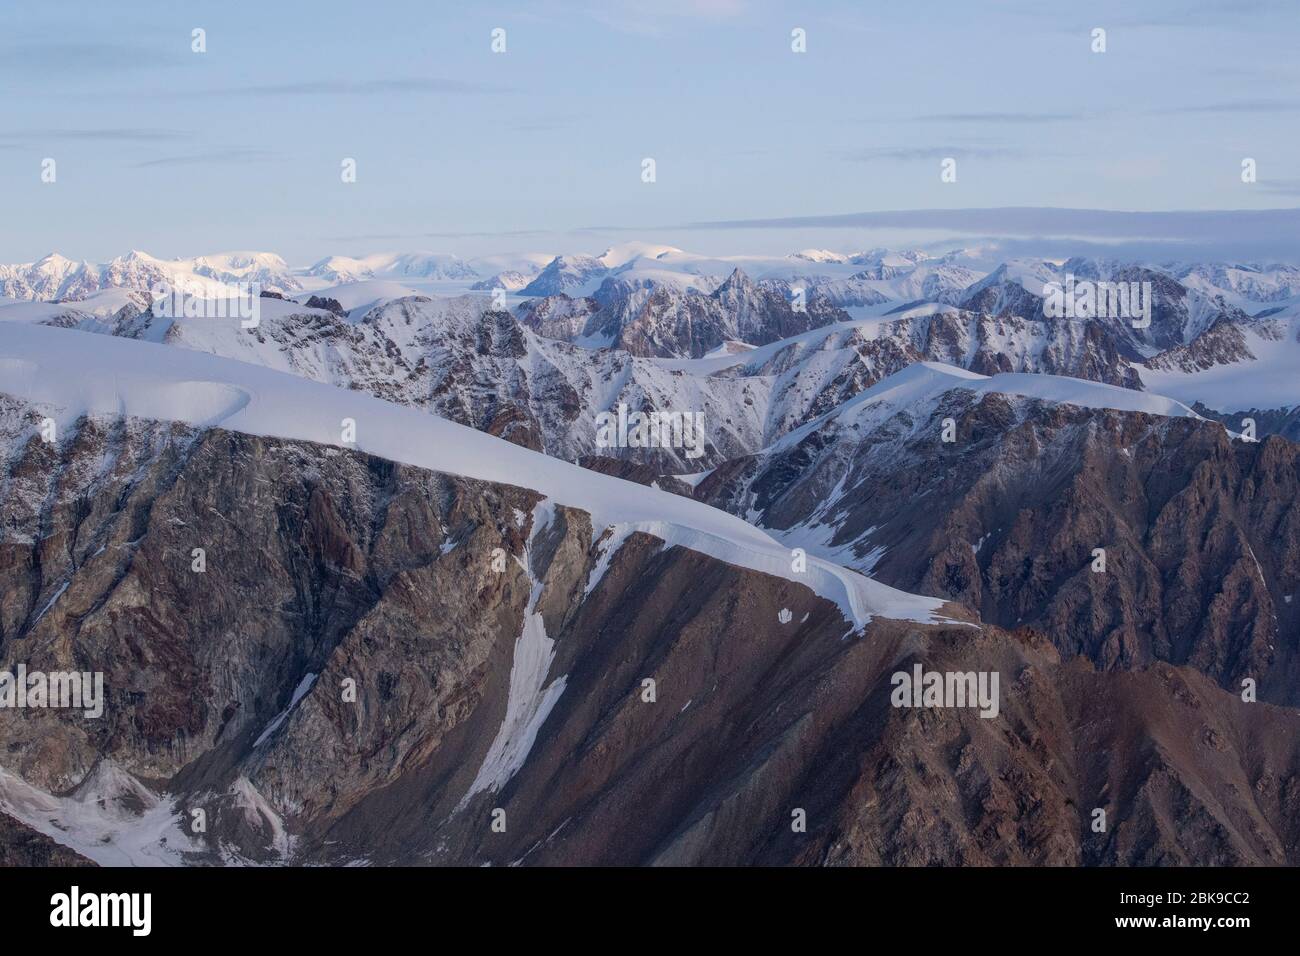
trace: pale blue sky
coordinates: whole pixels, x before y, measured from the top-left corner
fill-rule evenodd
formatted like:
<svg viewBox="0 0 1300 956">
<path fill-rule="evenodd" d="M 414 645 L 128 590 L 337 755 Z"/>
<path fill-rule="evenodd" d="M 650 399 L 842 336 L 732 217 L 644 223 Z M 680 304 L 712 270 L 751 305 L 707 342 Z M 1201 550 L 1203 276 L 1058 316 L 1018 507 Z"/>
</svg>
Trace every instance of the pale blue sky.
<svg viewBox="0 0 1300 956">
<path fill-rule="evenodd" d="M 774 2 L 747 0 L 472 3 L 386 2 L 46 2 L 0 9 L 0 261 L 28 261 L 54 249 L 74 258 L 104 259 L 136 247 L 166 257 L 241 248 L 278 251 L 297 264 L 328 254 L 416 248 L 472 255 L 501 251 L 589 251 L 636 236 L 710 253 L 782 253 L 806 244 L 843 248 L 912 235 L 830 223 L 820 217 L 889 210 L 1046 206 L 1115 210 L 1259 209 L 1300 207 L 1300 4 L 1294 0 L 1218 2 Z M 686 229 L 685 224 L 805 217 L 804 225 Z M 939 161 L 958 158 L 958 182 L 940 183 Z M 342 158 L 358 160 L 358 183 L 340 183 Z M 807 54 L 790 52 L 791 28 L 807 29 Z M 208 53 L 190 53 L 192 28 L 206 28 Z M 43 157 L 57 159 L 58 183 L 39 181 Z M 1107 53 L 1090 52 L 1091 28 L 1107 29 Z M 1255 157 L 1260 181 L 1242 184 L 1240 162 Z M 490 52 L 492 28 L 506 28 L 508 53 Z M 656 159 L 658 182 L 642 184 L 639 163 Z"/>
</svg>

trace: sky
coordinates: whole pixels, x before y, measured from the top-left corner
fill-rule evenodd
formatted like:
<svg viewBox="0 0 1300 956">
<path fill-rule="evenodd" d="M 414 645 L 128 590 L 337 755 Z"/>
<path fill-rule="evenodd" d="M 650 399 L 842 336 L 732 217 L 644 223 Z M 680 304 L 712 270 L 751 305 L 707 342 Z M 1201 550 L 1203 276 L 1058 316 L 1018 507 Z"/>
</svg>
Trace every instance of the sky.
<svg viewBox="0 0 1300 956">
<path fill-rule="evenodd" d="M 706 254 L 782 254 L 809 246 L 842 249 L 939 242 L 973 235 L 1111 242 L 1107 229 L 1083 229 L 1075 213 L 1022 222 L 1008 206 L 1121 211 L 1254 211 L 1199 223 L 1197 229 L 1250 250 L 1295 257 L 1287 233 L 1300 219 L 1257 214 L 1300 206 L 1300 4 L 1295 0 L 1026 2 L 682 0 L 532 0 L 520 3 L 147 1 L 122 3 L 45 1 L 0 7 L 0 262 L 27 262 L 54 250 L 74 259 L 103 260 L 136 248 L 167 258 L 246 248 L 275 251 L 298 265 L 329 255 L 415 249 L 473 255 L 522 251 L 589 252 L 633 238 L 675 244 Z M 1179 241 L 1188 219 L 1112 217 L 1125 241 Z M 991 209 L 977 218 L 903 212 Z M 956 158 L 956 182 L 941 181 L 941 161 Z M 1255 159 L 1257 182 L 1241 182 L 1244 158 Z M 806 53 L 792 52 L 791 30 L 806 32 Z M 356 182 L 342 182 L 343 160 L 356 160 Z M 492 30 L 505 30 L 505 53 L 492 52 Z M 1093 29 L 1105 29 L 1106 52 L 1093 52 Z M 206 52 L 191 51 L 195 28 L 205 30 Z M 55 182 L 42 182 L 43 160 L 55 159 Z M 655 182 L 642 181 L 645 158 L 655 160 Z"/>
</svg>

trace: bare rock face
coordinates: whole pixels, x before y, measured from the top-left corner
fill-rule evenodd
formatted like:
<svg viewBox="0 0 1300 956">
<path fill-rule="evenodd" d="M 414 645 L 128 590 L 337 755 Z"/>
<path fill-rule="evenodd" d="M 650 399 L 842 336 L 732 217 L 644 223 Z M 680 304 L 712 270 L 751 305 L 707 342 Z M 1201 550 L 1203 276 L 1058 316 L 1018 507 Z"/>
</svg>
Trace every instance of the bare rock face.
<svg viewBox="0 0 1300 956">
<path fill-rule="evenodd" d="M 1227 689 L 1255 677 L 1268 699 L 1295 705 L 1300 628 L 1294 597 L 1300 589 L 1300 447 L 1276 436 L 1255 444 L 1236 440 L 1215 423 L 1067 406 L 957 390 L 920 422 L 901 411 L 866 434 L 827 426 L 775 455 L 741 460 L 717 469 L 696 486 L 694 495 L 738 513 L 759 513 L 764 526 L 786 532 L 794 544 L 813 531 L 844 560 L 901 589 L 953 599 L 979 611 L 984 620 L 1009 629 L 1028 624 L 1043 629 L 1066 655 L 1082 655 L 1106 668 L 1136 668 L 1160 661 L 1194 665 Z M 959 422 L 961 441 L 941 442 L 942 420 Z"/>
<path fill-rule="evenodd" d="M 545 296 L 563 293 L 575 287 L 583 285 L 608 273 L 608 268 L 602 260 L 596 257 L 580 255 L 557 256 L 540 271 L 537 276 L 521 289 L 522 294 L 530 296 Z"/>
<path fill-rule="evenodd" d="M 1264 703 L 1247 704 L 1198 672 L 1204 641 L 1187 644 L 1184 663 L 1097 668 L 1037 630 L 973 626 L 965 609 L 949 604 L 942 625 L 876 620 L 856 631 L 835 606 L 800 584 L 741 569 L 641 533 L 619 536 L 526 490 L 428 473 L 347 450 L 134 420 L 84 418 L 49 445 L 32 432 L 38 412 L 7 399 L 0 409 L 0 666 L 103 672 L 107 704 L 98 720 L 55 708 L 0 714 L 0 805 L 21 806 L 15 782 L 76 806 L 108 805 L 125 820 L 176 816 L 166 849 L 179 862 L 494 864 L 1054 864 L 1299 862 L 1300 743 L 1291 715 Z M 996 717 L 961 707 L 898 708 L 892 699 L 893 675 L 914 667 L 1000 675 Z M 1285 538 L 1288 449 L 1270 444 L 1246 453 L 1229 446 L 1215 453 L 1250 477 L 1253 493 L 1233 500 Z M 1199 525 L 1150 520 L 1171 552 L 1207 529 L 1232 548 L 1232 527 L 1212 517 L 1228 506 L 1214 469 L 1201 464 L 1183 512 L 1199 501 Z M 29 828 L 57 841 L 77 837 L 38 819 L 0 820 L 0 851 L 39 864 L 67 859 Z M 1210 453 L 1215 443 L 1194 427 L 1182 440 Z M 1223 668 L 1254 653 L 1253 638 L 1243 638 Z M 1035 428 L 1087 429 L 1065 414 Z M 1089 827 L 1095 807 L 1109 813 L 1104 833 Z M 1181 493 L 1162 467 L 1164 500 Z M 199 810 L 207 828 L 188 827 Z"/>
<path fill-rule="evenodd" d="M 610 277 L 590 297 L 574 300 L 556 290 L 520 309 L 520 321 L 543 334 L 573 341 L 578 339 L 597 340 L 637 357 L 701 357 L 729 340 L 762 345 L 850 318 L 837 303 L 844 300 L 846 292 L 831 296 L 810 285 L 801 304 L 797 304 L 791 289 L 783 284 L 756 283 L 739 268 L 709 292 L 656 283 L 646 284 Z"/>
<path fill-rule="evenodd" d="M 1075 258 L 1058 268 L 1041 261 L 1004 264 L 968 288 L 958 302 L 962 309 L 997 317 L 1049 323 L 1061 321 L 1048 315 L 1046 294 L 1048 283 L 1063 283 L 1070 277 L 1091 282 L 1110 282 L 1141 290 L 1150 314 L 1102 315 L 1088 321 L 1102 325 L 1132 356 L 1176 349 L 1187 345 L 1216 324 L 1240 324 L 1252 321 L 1244 311 L 1227 303 L 1219 290 L 1193 290 L 1167 272 L 1139 265 Z"/>
<path fill-rule="evenodd" d="M 600 308 L 600 303 L 589 297 L 571 297 L 563 292 L 527 301 L 518 307 L 518 316 L 521 323 L 537 332 L 541 336 L 559 341 L 573 342 L 582 338 L 589 321 Z"/>
<path fill-rule="evenodd" d="M 1000 268 L 967 290 L 959 305 L 966 311 L 989 314 L 1001 318 L 1015 317 L 1029 320 L 1046 321 L 1043 295 L 1028 291 L 1022 283 L 1007 277 L 1004 268 Z"/>
<path fill-rule="evenodd" d="M 1193 669 L 1160 664 L 1132 673 L 1099 671 L 1079 658 L 1062 664 L 1042 635 L 1022 631 L 1013 638 L 988 636 L 970 646 L 947 635 L 926 647 L 927 666 L 944 670 L 978 665 L 1001 667 L 1004 709 L 997 720 L 985 720 L 966 710 L 892 711 L 878 699 L 875 710 L 887 720 L 870 748 L 846 761 L 851 797 L 838 803 L 836 823 L 802 848 L 800 862 L 887 865 L 1237 865 L 1288 860 L 1294 854 L 1296 824 L 1288 808 L 1296 798 L 1296 745 L 1284 728 L 1291 715 L 1282 709 L 1245 703 L 1218 689 Z M 798 838 L 782 835 L 780 843 L 791 849 Z M 1098 811 L 1104 811 L 1104 830 L 1097 830 Z"/>
<path fill-rule="evenodd" d="M 510 314 L 491 310 L 481 295 L 435 301 L 415 295 L 385 303 L 355 322 L 322 308 L 271 314 L 252 330 L 205 320 L 172 320 L 136 310 L 103 321 L 77 312 L 50 320 L 49 324 L 129 338 L 161 339 L 172 347 L 202 351 L 286 371 L 304 378 L 365 392 L 390 402 L 419 408 L 520 445 L 568 460 L 595 453 L 668 471 L 690 471 L 756 449 L 764 437 L 763 413 L 769 396 L 767 383 L 740 377 L 696 378 L 616 350 L 591 350 L 537 337 Z M 600 445 L 597 419 L 606 410 L 615 414 L 621 404 L 631 412 L 705 415 L 703 447 Z"/>
<path fill-rule="evenodd" d="M 1248 347 L 1241 323 L 1221 318 L 1186 345 L 1181 345 L 1151 357 L 1145 363 L 1150 369 L 1166 371 L 1179 371 L 1191 373 L 1208 369 L 1217 365 L 1254 361 L 1256 357 Z M 1273 337 L 1280 333 L 1275 324 L 1261 322 L 1252 324 L 1255 332 Z"/>
<path fill-rule="evenodd" d="M 313 294 L 305 301 L 304 305 L 308 308 L 325 310 L 340 316 L 344 315 L 346 311 L 336 299 L 328 297 L 319 297 Z"/>
<path fill-rule="evenodd" d="M 1278 435 L 1294 442 L 1300 442 L 1300 405 L 1271 409 L 1253 408 L 1230 412 L 1220 412 L 1209 408 L 1198 401 L 1193 407 L 1196 412 L 1204 417 L 1220 422 L 1233 431 L 1241 431 L 1249 419 L 1255 423 L 1256 436 Z"/>
<path fill-rule="evenodd" d="M 1096 320 L 1042 320 L 950 310 L 871 323 L 836 323 L 818 292 L 809 299 L 809 313 L 792 312 L 787 293 L 736 275 L 711 295 L 654 286 L 628 291 L 602 322 L 638 335 L 676 335 L 662 322 L 637 319 L 661 302 L 669 318 L 704 309 L 687 323 L 691 336 L 713 327 L 726 342 L 743 335 L 767 342 L 770 329 L 798 333 L 819 322 L 817 333 L 780 341 L 723 369 L 670 367 L 619 349 L 587 349 L 545 337 L 573 338 L 605 333 L 587 328 L 587 319 L 565 331 L 582 313 L 560 307 L 560 296 L 532 301 L 521 319 L 489 309 L 485 297 L 468 296 L 445 300 L 410 297 L 385 303 L 355 323 L 324 308 L 270 314 L 253 330 L 215 323 L 162 319 L 133 308 L 107 321 L 74 314 L 50 322 L 125 337 L 160 338 L 174 347 L 203 350 L 372 394 L 385 400 L 422 409 L 569 461 L 598 454 L 665 473 L 691 474 L 761 450 L 787 432 L 819 417 L 876 383 L 918 361 L 939 361 L 986 374 L 1025 372 L 1067 375 L 1140 390 L 1142 358 L 1115 323 Z M 681 447 L 617 447 L 599 442 L 597 420 L 622 405 L 631 413 L 703 414 L 704 446 L 700 456 Z M 725 322 L 712 312 L 726 298 Z"/>
<path fill-rule="evenodd" d="M 6 814 L 0 813 L 0 867 L 34 867 L 41 866 L 76 867 L 93 866 L 93 863 L 52 839 L 28 827 Z"/>
<path fill-rule="evenodd" d="M 32 438 L 12 461 L 4 510 L 6 572 L 2 591 L 4 659 L 34 667 L 103 671 L 110 701 L 102 720 L 71 722 L 66 735 L 24 750 L 23 775 L 52 790 L 64 790 L 104 755 L 142 777 L 166 780 L 210 751 L 242 746 L 288 700 L 281 695 L 320 668 L 342 638 L 373 612 L 382 595 L 426 563 L 445 559 L 441 545 L 492 505 L 468 485 L 454 489 L 425 474 L 411 487 L 397 466 L 217 432 L 195 433 L 171 426 L 86 421 L 64 442 L 62 464 L 47 459 L 50 447 Z M 13 731 L 37 741 L 41 720 Z M 512 515 L 511 508 L 497 502 L 496 515 Z M 204 570 L 194 571 L 200 548 Z"/>
</svg>

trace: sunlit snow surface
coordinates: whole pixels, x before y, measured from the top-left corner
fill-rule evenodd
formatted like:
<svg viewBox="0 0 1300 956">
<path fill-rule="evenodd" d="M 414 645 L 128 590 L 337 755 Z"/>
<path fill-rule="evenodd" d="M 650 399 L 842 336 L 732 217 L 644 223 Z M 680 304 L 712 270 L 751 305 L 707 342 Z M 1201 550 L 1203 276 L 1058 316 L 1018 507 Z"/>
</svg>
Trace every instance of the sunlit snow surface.
<svg viewBox="0 0 1300 956">
<path fill-rule="evenodd" d="M 357 450 L 435 471 L 534 489 L 557 503 L 590 512 L 595 526 L 645 532 L 725 562 L 800 582 L 838 605 L 857 628 L 876 616 L 930 622 L 943 601 L 898 591 L 825 561 L 810 559 L 805 572 L 793 572 L 789 549 L 740 518 L 684 497 L 602 475 L 434 416 L 364 395 L 210 355 L 140 342 L 40 326 L 0 323 L 0 391 L 46 406 L 67 427 L 82 413 L 116 414 L 226 428 L 238 432 L 339 445 L 345 418 L 356 421 Z"/>
<path fill-rule="evenodd" d="M 55 796 L 42 791 L 0 767 L 0 810 L 102 866 L 146 866 L 181 865 L 183 852 L 201 850 L 180 827 L 184 817 L 171 802 L 154 794 L 110 761 L 104 759 L 71 795 Z"/>
<path fill-rule="evenodd" d="M 545 681 L 555 656 L 555 641 L 547 635 L 542 615 L 536 608 L 544 586 L 532 567 L 534 544 L 539 534 L 551 525 L 554 519 L 554 505 L 548 498 L 535 506 L 524 558 L 520 563 L 531 582 L 530 595 L 525 610 L 522 630 L 514 645 L 506 712 L 501 725 L 475 778 L 461 801 L 462 808 L 473 795 L 484 790 L 498 791 L 525 763 L 538 733 L 567 685 L 567 677 L 561 676 L 545 687 Z"/>
<path fill-rule="evenodd" d="M 1294 408 L 1300 403 L 1300 307 L 1292 307 L 1277 318 L 1268 320 L 1256 328 L 1245 325 L 1242 329 L 1246 347 L 1256 360 L 1220 365 L 1193 372 L 1141 369 L 1140 377 L 1147 388 L 1193 403 L 1198 401 L 1219 412 L 1236 412 L 1254 409 Z"/>
<path fill-rule="evenodd" d="M 357 450 L 431 470 L 534 489 L 546 497 L 534 514 L 530 544 L 558 503 L 590 512 L 601 549 L 586 590 L 595 588 L 627 535 L 639 530 L 732 564 L 802 583 L 837 604 L 856 628 L 877 616 L 926 622 L 936 620 L 941 600 L 903 593 L 810 554 L 805 573 L 791 570 L 791 546 L 826 553 L 812 528 L 781 542 L 743 520 L 696 501 L 592 472 L 417 410 L 358 393 L 215 355 L 21 322 L 0 322 L 0 391 L 35 403 L 67 427 L 82 413 L 131 416 L 219 427 L 259 435 L 339 445 L 344 418 L 356 421 Z M 179 812 L 106 761 L 73 796 L 53 797 L 0 769 L 0 809 L 99 863 L 135 865 L 183 862 L 183 851 L 197 849 L 182 830 Z M 848 423 L 890 414 L 900 407 L 921 408 L 954 388 L 1029 396 L 1052 401 L 1173 416 L 1193 416 L 1188 406 L 1163 396 L 1062 377 L 1033 374 L 980 375 L 940 363 L 916 363 L 781 439 L 770 452 L 792 443 L 831 419 Z M 535 607 L 540 587 L 535 580 L 523 630 L 516 640 L 506 716 L 467 796 L 502 786 L 525 762 L 541 724 L 564 689 L 564 677 L 545 684 L 554 652 Z M 251 793 L 234 792 L 240 806 L 269 820 L 281 855 L 289 851 L 288 839 Z M 733 355 L 680 364 L 725 366 L 751 360 L 771 346 Z M 290 306 L 268 303 L 272 311 Z"/>
</svg>

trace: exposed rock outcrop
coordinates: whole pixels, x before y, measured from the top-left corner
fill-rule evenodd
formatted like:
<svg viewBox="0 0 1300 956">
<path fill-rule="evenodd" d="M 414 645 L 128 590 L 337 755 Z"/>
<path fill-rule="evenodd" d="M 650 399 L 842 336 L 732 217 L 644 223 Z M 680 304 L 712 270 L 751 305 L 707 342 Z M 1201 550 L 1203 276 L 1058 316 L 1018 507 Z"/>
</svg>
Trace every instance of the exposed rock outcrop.
<svg viewBox="0 0 1300 956">
<path fill-rule="evenodd" d="M 0 665 L 103 671 L 108 700 L 101 720 L 56 710 L 11 711 L 0 723 L 5 770 L 50 793 L 100 794 L 187 822 L 202 809 L 206 831 L 171 832 L 166 851 L 187 862 L 597 863 L 1057 864 L 1297 862 L 1300 743 L 1290 714 L 1218 689 L 1191 667 L 1157 663 L 1121 672 L 1066 659 L 1043 633 L 958 623 L 918 624 L 877 619 L 855 634 L 835 606 L 797 583 L 741 569 L 641 533 L 612 541 L 579 510 L 547 506 L 533 492 L 414 470 L 342 449 L 133 420 L 84 419 L 54 446 L 30 435 L 36 412 L 5 400 L 0 553 Z M 908 710 L 890 706 L 891 675 L 918 662 L 931 669 L 999 673 L 998 716 L 984 719 L 968 708 Z M 1258 489 L 1285 464 L 1266 446 L 1251 471 Z M 1092 808 L 1107 808 L 1108 832 L 1091 832 Z M 1259 492 L 1260 512 L 1286 517 Z"/>
</svg>

